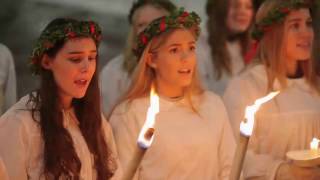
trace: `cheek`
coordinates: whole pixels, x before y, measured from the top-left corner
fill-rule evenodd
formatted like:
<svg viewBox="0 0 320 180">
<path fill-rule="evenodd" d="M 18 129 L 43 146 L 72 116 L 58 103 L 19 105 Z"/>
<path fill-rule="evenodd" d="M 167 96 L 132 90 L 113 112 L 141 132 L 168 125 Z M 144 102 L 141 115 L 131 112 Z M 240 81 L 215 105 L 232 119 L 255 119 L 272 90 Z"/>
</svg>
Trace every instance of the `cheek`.
<svg viewBox="0 0 320 180">
<path fill-rule="evenodd" d="M 64 65 L 56 65 L 52 70 L 55 80 L 58 86 L 62 89 L 66 89 L 71 86 L 72 86 L 74 79 L 75 73 L 76 75 L 77 69 L 75 67 Z"/>
</svg>

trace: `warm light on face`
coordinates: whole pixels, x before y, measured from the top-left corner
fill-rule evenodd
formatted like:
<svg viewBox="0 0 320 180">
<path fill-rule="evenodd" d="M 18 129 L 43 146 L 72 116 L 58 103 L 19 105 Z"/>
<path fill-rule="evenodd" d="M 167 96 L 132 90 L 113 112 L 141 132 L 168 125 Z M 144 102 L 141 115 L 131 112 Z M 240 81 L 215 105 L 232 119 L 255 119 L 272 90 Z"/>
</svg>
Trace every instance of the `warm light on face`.
<svg viewBox="0 0 320 180">
<path fill-rule="evenodd" d="M 147 114 L 146 120 L 139 134 L 138 140 L 138 144 L 140 148 L 146 149 L 150 147 L 153 141 L 154 136 L 153 131 L 154 130 L 155 118 L 157 114 L 158 112 L 159 114 L 159 98 L 155 91 L 155 90 L 154 86 L 152 86 L 150 94 L 150 105 L 148 109 Z"/>
<path fill-rule="evenodd" d="M 254 103 L 254 104 L 255 105 L 247 106 L 245 112 L 245 116 L 246 122 L 243 122 L 243 120 L 240 124 L 240 132 L 241 134 L 249 137 L 250 136 L 251 136 L 253 130 L 255 118 L 255 114 L 259 109 L 261 105 L 267 102 L 273 98 L 281 92 L 278 91 L 276 92 L 272 92 L 270 93 L 266 96 L 256 100 Z"/>
</svg>

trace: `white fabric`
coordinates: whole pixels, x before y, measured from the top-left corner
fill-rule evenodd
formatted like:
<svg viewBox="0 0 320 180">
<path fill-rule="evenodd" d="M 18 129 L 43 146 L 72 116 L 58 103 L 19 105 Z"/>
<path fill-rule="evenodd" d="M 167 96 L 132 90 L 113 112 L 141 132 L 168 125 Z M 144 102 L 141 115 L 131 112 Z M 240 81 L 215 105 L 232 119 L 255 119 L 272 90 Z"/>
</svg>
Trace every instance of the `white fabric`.
<svg viewBox="0 0 320 180">
<path fill-rule="evenodd" d="M 3 159 L 5 165 L 10 179 L 25 180 L 36 180 L 43 179 L 42 172 L 43 174 L 43 150 L 44 146 L 43 141 L 38 123 L 34 121 L 31 115 L 30 108 L 26 103 L 30 97 L 25 96 L 4 114 L 0 119 L 0 155 Z M 89 150 L 78 126 L 78 122 L 73 118 L 71 118 L 73 112 L 64 113 L 64 126 L 69 132 L 73 141 L 76 152 L 80 160 L 81 164 L 80 179 L 91 180 L 96 179 L 96 172 L 93 168 L 93 157 Z M 113 157 L 117 162 L 117 156 L 112 131 L 107 121 L 103 118 L 103 128 L 108 146 L 109 146 L 112 152 Z M 120 179 L 121 171 L 121 167 L 116 172 L 114 179 Z M 117 163 L 119 167 L 119 163 Z"/>
<path fill-rule="evenodd" d="M 8 48 L 1 44 L 0 45 L 0 89 L 1 87 L 0 94 L 0 115 L 3 113 L 13 105 L 16 101 L 17 96 L 16 89 L 16 77 L 14 63 L 12 55 Z"/>
<path fill-rule="evenodd" d="M 280 94 L 273 99 L 262 106 L 256 115 L 256 119 L 254 131 L 249 143 L 250 149 L 248 152 L 244 167 L 244 174 L 246 178 L 261 177 L 264 179 L 274 179 L 278 167 L 280 163 L 287 160 L 285 155 L 287 151 L 296 150 L 309 149 L 309 145 L 313 137 L 320 138 L 320 96 L 302 79 L 288 79 L 288 87 L 280 91 Z M 254 100 L 267 95 L 267 80 L 265 68 L 261 65 L 257 65 L 232 80 L 223 98 L 226 106 L 235 135 L 238 137 L 239 133 L 240 122 L 244 119 L 244 115 L 245 107 L 253 104 Z M 280 90 L 279 82 L 275 81 L 273 88 L 276 90 Z"/>
<path fill-rule="evenodd" d="M 243 58 L 241 52 L 240 44 L 237 42 L 227 42 L 226 46 L 230 56 L 231 61 L 232 69 L 233 70 L 232 75 L 226 74 L 228 73 L 223 73 L 221 79 L 217 80 L 215 76 L 215 70 L 212 61 L 211 51 L 210 46 L 207 41 L 208 40 L 206 36 L 200 36 L 199 40 L 197 44 L 197 57 L 198 69 L 202 83 L 206 89 L 210 90 L 221 96 L 224 94 L 225 89 L 227 86 L 231 78 L 237 75 L 244 67 Z"/>
<path fill-rule="evenodd" d="M 140 167 L 134 180 L 178 180 L 193 180 L 197 179 L 206 180 L 228 180 L 234 153 L 235 144 L 225 109 L 220 97 L 210 92 L 205 92 L 204 94 L 196 98 L 195 101 L 199 108 L 199 114 L 192 111 L 186 100 L 170 101 L 164 98 L 160 97 L 160 113 L 156 116 L 155 135 L 153 143 L 146 153 L 141 163 Z M 133 153 L 137 140 L 138 135 L 146 117 L 147 108 L 149 107 L 149 98 L 140 98 L 131 102 L 130 104 L 125 102 L 119 105 L 111 115 L 110 123 L 113 129 L 116 143 L 118 148 L 119 158 L 124 170 L 128 167 L 128 163 Z"/>
<path fill-rule="evenodd" d="M 103 68 L 101 72 L 101 84 L 102 98 L 104 114 L 106 115 L 109 114 L 112 108 L 119 99 L 127 89 L 131 81 L 131 77 L 128 77 L 128 73 L 122 68 L 122 66 L 124 62 L 124 57 L 122 54 L 117 56 L 113 59 L 105 66 Z"/>
<path fill-rule="evenodd" d="M 6 170 L 6 169 L 2 160 L 0 156 L 0 180 L 9 180 Z"/>
</svg>

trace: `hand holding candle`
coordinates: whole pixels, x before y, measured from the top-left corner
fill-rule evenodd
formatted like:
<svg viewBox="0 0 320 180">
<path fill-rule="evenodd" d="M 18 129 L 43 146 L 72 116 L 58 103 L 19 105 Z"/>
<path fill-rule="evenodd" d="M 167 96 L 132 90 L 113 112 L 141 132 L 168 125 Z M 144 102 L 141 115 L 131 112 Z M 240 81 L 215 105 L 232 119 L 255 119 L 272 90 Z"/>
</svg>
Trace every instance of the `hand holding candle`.
<svg viewBox="0 0 320 180">
<path fill-rule="evenodd" d="M 155 118 L 157 113 L 159 113 L 159 98 L 155 92 L 154 86 L 151 87 L 150 98 L 150 107 L 148 108 L 146 120 L 139 134 L 137 142 L 137 146 L 135 148 L 134 153 L 124 174 L 124 176 L 123 180 L 132 180 L 142 160 L 145 153 L 152 143 L 154 138 L 154 132 Z"/>
<path fill-rule="evenodd" d="M 253 130 L 255 118 L 255 113 L 257 112 L 261 105 L 265 103 L 273 98 L 280 93 L 279 92 L 279 91 L 275 92 L 272 92 L 266 96 L 262 98 L 256 100 L 252 106 L 247 106 L 245 110 L 245 116 L 246 122 L 241 122 L 240 125 L 240 138 L 237 147 L 236 152 L 234 157 L 232 169 L 230 175 L 230 180 L 238 180 L 240 177 L 241 172 L 243 164 L 243 163 L 247 149 L 248 142 Z"/>
</svg>

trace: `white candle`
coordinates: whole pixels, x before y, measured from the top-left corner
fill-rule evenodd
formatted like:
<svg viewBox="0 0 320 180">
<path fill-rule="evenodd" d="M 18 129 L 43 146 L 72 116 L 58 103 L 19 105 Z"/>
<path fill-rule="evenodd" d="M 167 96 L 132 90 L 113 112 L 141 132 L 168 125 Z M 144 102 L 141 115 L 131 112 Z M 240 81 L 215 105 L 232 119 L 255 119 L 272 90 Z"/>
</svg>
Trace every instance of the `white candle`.
<svg viewBox="0 0 320 180">
<path fill-rule="evenodd" d="M 256 100 L 252 106 L 247 106 L 245 110 L 245 116 L 246 122 L 241 122 L 240 125 L 240 137 L 235 154 L 231 171 L 230 176 L 230 180 L 238 180 L 240 177 L 244 159 L 246 154 L 248 143 L 253 130 L 255 118 L 255 113 L 257 112 L 261 105 L 265 103 L 273 98 L 280 93 L 279 92 L 279 91 L 275 92 L 272 92 L 266 96 Z"/>
<path fill-rule="evenodd" d="M 157 114 L 158 112 L 159 114 L 159 98 L 157 94 L 156 95 L 154 86 L 152 86 L 150 94 L 150 107 L 148 108 L 146 120 L 139 134 L 137 142 L 137 146 L 135 148 L 133 156 L 132 154 L 132 158 L 129 162 L 128 166 L 125 171 L 124 174 L 123 180 L 132 180 L 147 150 L 151 145 L 153 141 L 154 137 L 154 132 L 155 118 Z"/>
</svg>

